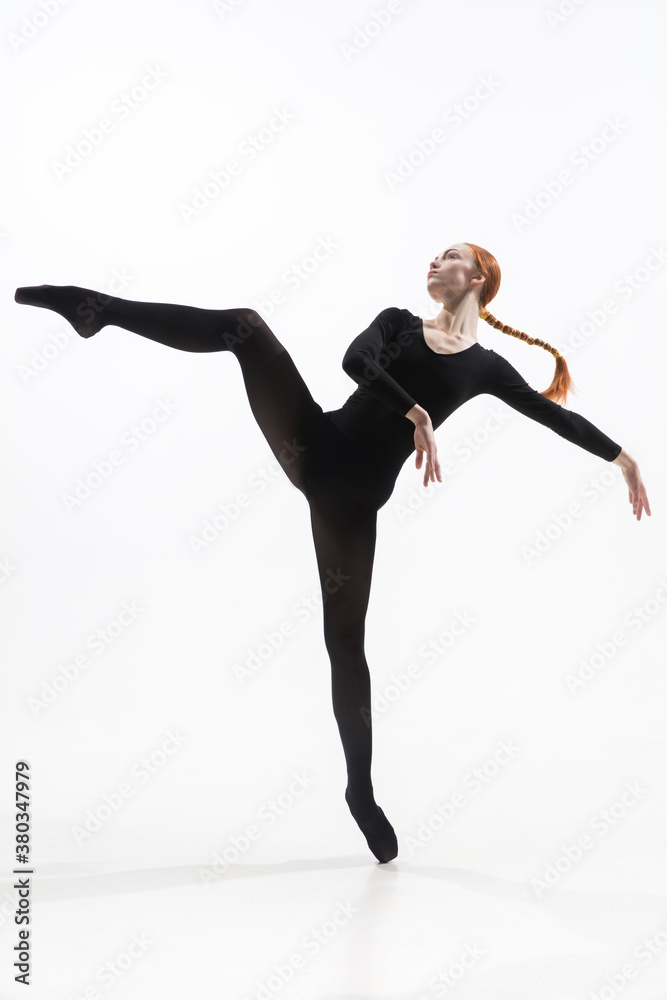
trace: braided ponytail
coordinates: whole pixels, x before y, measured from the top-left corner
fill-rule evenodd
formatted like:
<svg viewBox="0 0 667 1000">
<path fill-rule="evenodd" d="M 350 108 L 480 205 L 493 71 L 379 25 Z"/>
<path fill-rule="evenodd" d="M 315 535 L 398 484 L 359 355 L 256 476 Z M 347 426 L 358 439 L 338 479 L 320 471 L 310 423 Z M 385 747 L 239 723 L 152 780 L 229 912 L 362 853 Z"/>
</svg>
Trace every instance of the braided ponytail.
<svg viewBox="0 0 667 1000">
<path fill-rule="evenodd" d="M 485 279 L 479 299 L 479 316 L 493 327 L 522 340 L 531 345 L 537 345 L 547 350 L 555 357 L 556 369 L 551 384 L 540 394 L 559 404 L 565 403 L 569 392 L 576 393 L 565 358 L 552 346 L 539 339 L 530 337 L 526 334 L 502 323 L 487 310 L 486 306 L 496 295 L 500 286 L 501 274 L 498 262 L 492 254 L 478 245 L 466 243 L 469 248 L 478 267 Z"/>
<path fill-rule="evenodd" d="M 537 345 L 549 351 L 556 358 L 556 370 L 552 381 L 548 388 L 541 393 L 547 398 L 561 404 L 565 403 L 568 393 L 577 391 L 573 388 L 570 373 L 565 358 L 559 353 L 557 349 L 540 339 L 530 337 L 525 333 L 502 323 L 484 307 L 480 309 L 479 315 L 494 328 L 499 329 L 504 333 L 518 338 L 531 345 Z"/>
</svg>

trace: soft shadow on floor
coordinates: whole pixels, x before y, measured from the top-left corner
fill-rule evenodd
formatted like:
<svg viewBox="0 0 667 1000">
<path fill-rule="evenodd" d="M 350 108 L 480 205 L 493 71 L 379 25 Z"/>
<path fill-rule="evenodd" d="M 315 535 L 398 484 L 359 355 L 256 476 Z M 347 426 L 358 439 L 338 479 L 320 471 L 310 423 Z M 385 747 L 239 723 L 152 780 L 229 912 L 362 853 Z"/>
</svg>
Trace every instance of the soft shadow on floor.
<svg viewBox="0 0 667 1000">
<path fill-rule="evenodd" d="M 137 892 L 191 885 L 208 886 L 211 891 L 232 880 L 296 875 L 300 873 L 358 869 L 365 870 L 390 879 L 398 875 L 439 881 L 488 896 L 494 896 L 526 903 L 538 902 L 530 884 L 496 877 L 487 873 L 468 869 L 413 864 L 409 861 L 398 859 L 387 864 L 380 864 L 365 854 L 313 859 L 294 859 L 268 864 L 233 864 L 220 874 L 207 880 L 204 872 L 214 873 L 210 861 L 196 865 L 123 870 L 115 872 L 104 871 L 105 865 L 59 865 L 41 866 L 34 884 L 36 895 L 43 902 L 118 893 Z M 570 890 L 559 885 L 557 895 L 561 903 L 568 897 L 586 899 L 590 903 L 627 905 L 630 900 L 664 904 L 667 900 L 656 894 L 619 889 L 601 890 Z M 0 893 L 11 890 L 13 883 L 5 879 L 0 884 Z"/>
<path fill-rule="evenodd" d="M 198 866 L 193 865 L 155 868 L 133 869 L 114 872 L 105 871 L 106 865 L 42 865 L 34 878 L 34 886 L 40 901 L 59 900 L 105 894 L 141 891 L 189 885 L 209 885 L 212 890 L 226 881 L 280 875 L 289 876 L 303 872 L 348 869 L 388 870 L 394 867 L 393 863 L 381 865 L 365 854 L 317 859 L 296 859 L 270 864 L 243 864 L 231 865 L 218 876 L 213 875 L 214 869 L 209 859 Z M 11 889 L 13 883 L 6 880 L 0 882 L 0 893 Z M 207 871 L 214 876 L 208 881 L 201 875 Z"/>
</svg>

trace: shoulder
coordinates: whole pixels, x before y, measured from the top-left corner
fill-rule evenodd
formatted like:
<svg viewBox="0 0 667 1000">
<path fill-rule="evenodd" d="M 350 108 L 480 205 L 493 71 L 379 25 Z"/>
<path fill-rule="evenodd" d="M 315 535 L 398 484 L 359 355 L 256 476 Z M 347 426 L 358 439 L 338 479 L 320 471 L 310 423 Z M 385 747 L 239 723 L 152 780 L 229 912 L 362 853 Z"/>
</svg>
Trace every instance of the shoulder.
<svg viewBox="0 0 667 1000">
<path fill-rule="evenodd" d="M 413 330 L 419 321 L 408 309 L 395 306 L 390 306 L 381 310 L 374 318 L 371 325 L 380 329 L 385 337 L 392 337 L 408 329 Z"/>
<path fill-rule="evenodd" d="M 399 332 L 408 331 L 412 334 L 420 332 L 424 321 L 410 310 L 404 307 L 397 307 L 393 306 L 385 310 L 387 317 L 395 332 Z"/>
<path fill-rule="evenodd" d="M 390 306 L 382 310 L 377 316 L 389 321 L 394 324 L 403 324 L 408 320 L 416 318 L 407 309 L 394 306 Z"/>
<path fill-rule="evenodd" d="M 522 386 L 526 385 L 524 377 L 520 373 L 502 354 L 498 354 L 495 350 L 487 348 L 483 348 L 482 363 L 485 378 L 496 384 L 500 384 Z"/>
<path fill-rule="evenodd" d="M 516 373 L 516 369 L 512 365 L 503 355 L 499 354 L 494 350 L 489 348 L 482 348 L 485 352 L 485 359 L 490 367 L 500 372 L 504 372 L 508 373 L 512 372 Z"/>
</svg>

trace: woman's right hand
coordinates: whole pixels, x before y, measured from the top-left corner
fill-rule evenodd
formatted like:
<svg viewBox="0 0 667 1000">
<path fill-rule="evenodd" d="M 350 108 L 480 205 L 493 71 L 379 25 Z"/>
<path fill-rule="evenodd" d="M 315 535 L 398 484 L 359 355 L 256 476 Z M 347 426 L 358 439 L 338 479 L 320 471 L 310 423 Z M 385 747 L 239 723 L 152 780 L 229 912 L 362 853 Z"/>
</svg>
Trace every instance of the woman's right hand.
<svg viewBox="0 0 667 1000">
<path fill-rule="evenodd" d="M 430 480 L 442 482 L 442 477 L 432 423 L 429 414 L 419 406 L 415 406 L 406 415 L 415 425 L 414 437 L 416 454 L 416 468 L 421 469 L 424 457 L 426 456 L 423 485 L 427 486 Z"/>
</svg>

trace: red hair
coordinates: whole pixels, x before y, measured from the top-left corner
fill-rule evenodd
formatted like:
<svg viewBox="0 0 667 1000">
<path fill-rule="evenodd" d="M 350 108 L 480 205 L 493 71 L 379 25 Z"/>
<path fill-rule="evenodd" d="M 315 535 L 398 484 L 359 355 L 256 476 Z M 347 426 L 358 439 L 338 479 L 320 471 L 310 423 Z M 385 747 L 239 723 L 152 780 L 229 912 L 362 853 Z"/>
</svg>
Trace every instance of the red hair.
<svg viewBox="0 0 667 1000">
<path fill-rule="evenodd" d="M 565 403 L 569 392 L 575 392 L 569 370 L 565 358 L 552 346 L 539 339 L 530 337 L 525 333 L 500 322 L 486 308 L 488 302 L 494 299 L 500 287 L 501 275 L 500 268 L 494 256 L 483 248 L 471 243 L 466 243 L 472 254 L 476 264 L 485 279 L 479 296 L 480 316 L 493 327 L 507 334 L 518 338 L 531 345 L 537 345 L 547 350 L 555 357 L 556 369 L 551 384 L 541 394 L 559 404 Z"/>
</svg>

